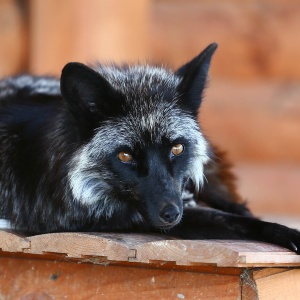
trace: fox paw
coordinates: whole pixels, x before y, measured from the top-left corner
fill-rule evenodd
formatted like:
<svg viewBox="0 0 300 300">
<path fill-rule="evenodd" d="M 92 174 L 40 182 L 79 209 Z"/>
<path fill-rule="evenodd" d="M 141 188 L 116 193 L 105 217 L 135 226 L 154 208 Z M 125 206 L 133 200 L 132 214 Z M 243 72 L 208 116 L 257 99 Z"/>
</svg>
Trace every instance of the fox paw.
<svg viewBox="0 0 300 300">
<path fill-rule="evenodd" d="M 298 230 L 289 228 L 285 226 L 278 224 L 273 223 L 269 223 L 269 226 L 267 226 L 267 230 L 266 235 L 268 242 L 270 242 L 286 248 L 291 250 L 297 253 L 298 254 L 300 254 L 300 233 Z"/>
<path fill-rule="evenodd" d="M 296 230 L 290 228 L 288 233 L 289 233 L 286 238 L 287 248 L 297 253 L 298 254 L 300 254 L 300 232 Z"/>
</svg>

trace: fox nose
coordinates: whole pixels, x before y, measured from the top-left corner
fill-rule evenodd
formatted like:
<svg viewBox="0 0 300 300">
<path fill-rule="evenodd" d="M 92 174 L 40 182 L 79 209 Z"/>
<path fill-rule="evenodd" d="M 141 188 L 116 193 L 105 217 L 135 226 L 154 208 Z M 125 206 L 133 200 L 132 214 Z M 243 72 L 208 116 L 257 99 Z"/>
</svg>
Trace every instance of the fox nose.
<svg viewBox="0 0 300 300">
<path fill-rule="evenodd" d="M 180 212 L 178 207 L 174 205 L 168 205 L 164 207 L 160 210 L 160 211 L 159 215 L 161 219 L 164 223 L 170 224 L 173 223 L 178 220 L 179 216 L 180 216 Z"/>
</svg>

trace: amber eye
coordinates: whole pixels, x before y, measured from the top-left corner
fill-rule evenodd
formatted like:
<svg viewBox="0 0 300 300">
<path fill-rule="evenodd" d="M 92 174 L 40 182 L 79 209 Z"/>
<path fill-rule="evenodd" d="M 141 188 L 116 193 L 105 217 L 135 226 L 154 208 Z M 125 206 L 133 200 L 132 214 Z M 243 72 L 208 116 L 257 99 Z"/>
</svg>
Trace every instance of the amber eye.
<svg viewBox="0 0 300 300">
<path fill-rule="evenodd" d="M 125 163 L 131 162 L 133 158 L 131 154 L 127 152 L 119 152 L 118 155 L 119 160 Z"/>
<path fill-rule="evenodd" d="M 184 146 L 181 144 L 177 144 L 173 145 L 173 146 L 171 150 L 173 155 L 177 156 L 181 154 L 184 150 Z"/>
</svg>

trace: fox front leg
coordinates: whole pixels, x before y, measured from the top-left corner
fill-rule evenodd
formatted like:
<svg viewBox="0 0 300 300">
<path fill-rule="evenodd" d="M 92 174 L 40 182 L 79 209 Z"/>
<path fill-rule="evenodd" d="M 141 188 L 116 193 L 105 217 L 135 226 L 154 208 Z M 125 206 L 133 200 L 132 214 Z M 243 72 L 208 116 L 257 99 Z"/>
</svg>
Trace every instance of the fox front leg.
<svg viewBox="0 0 300 300">
<path fill-rule="evenodd" d="M 168 234 L 177 236 L 188 239 L 223 239 L 246 240 L 253 240 L 271 243 L 287 248 L 300 254 L 300 232 L 282 225 L 274 223 L 266 222 L 260 220 L 252 217 L 242 216 L 232 214 L 209 208 L 194 207 L 192 208 L 185 208 L 181 222 L 168 231 Z"/>
</svg>

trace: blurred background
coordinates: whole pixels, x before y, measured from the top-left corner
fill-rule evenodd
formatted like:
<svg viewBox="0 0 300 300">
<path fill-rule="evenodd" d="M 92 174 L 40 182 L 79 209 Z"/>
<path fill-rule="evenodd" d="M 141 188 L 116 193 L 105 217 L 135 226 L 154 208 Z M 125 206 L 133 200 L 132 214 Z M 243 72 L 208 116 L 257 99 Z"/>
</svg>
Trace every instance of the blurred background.
<svg viewBox="0 0 300 300">
<path fill-rule="evenodd" d="M 68 61 L 78 61 L 86 63 L 97 61 L 136 62 L 152 61 L 170 65 L 175 68 L 191 59 L 210 43 L 215 41 L 220 44 L 212 63 L 210 84 L 200 114 L 200 122 L 208 138 L 228 152 L 229 159 L 234 162 L 239 190 L 251 208 L 257 215 L 268 218 L 299 222 L 300 218 L 300 0 L 227 0 L 221 1 L 211 0 L 59 0 L 0 0 L 0 77 L 26 72 L 41 74 L 59 75 L 62 68 Z"/>
</svg>

